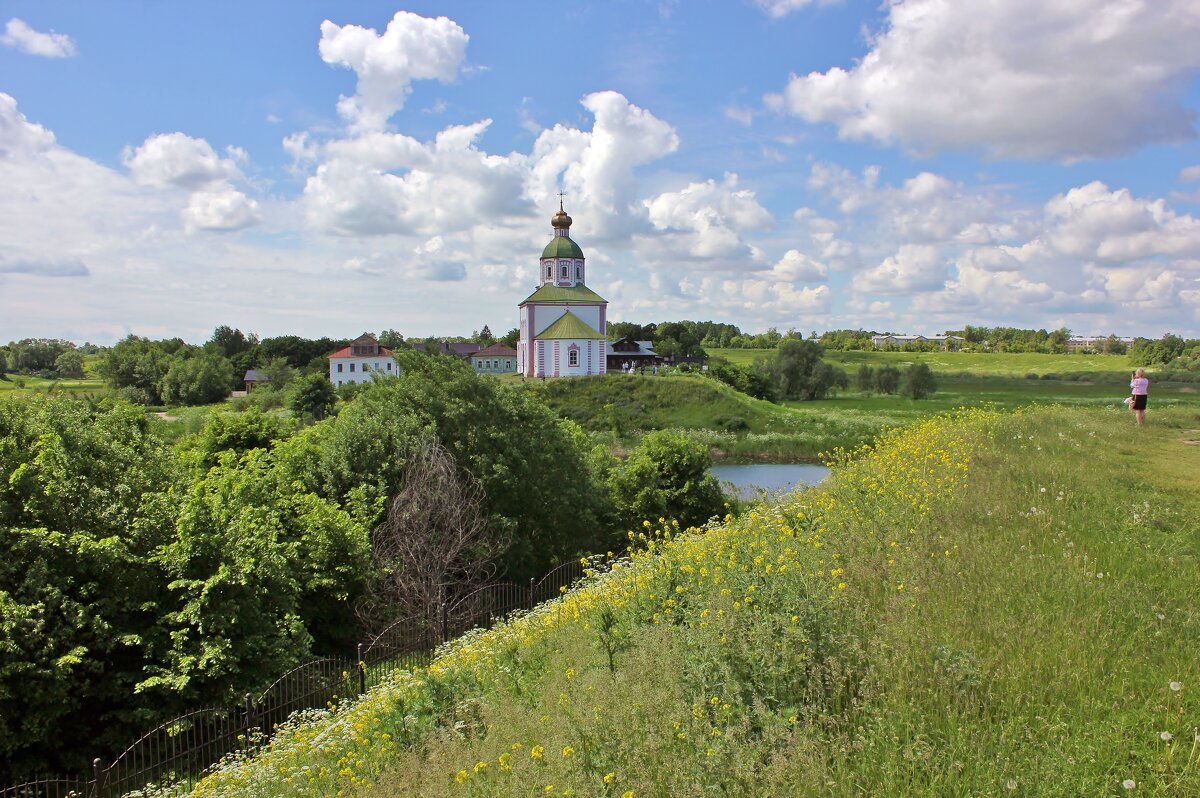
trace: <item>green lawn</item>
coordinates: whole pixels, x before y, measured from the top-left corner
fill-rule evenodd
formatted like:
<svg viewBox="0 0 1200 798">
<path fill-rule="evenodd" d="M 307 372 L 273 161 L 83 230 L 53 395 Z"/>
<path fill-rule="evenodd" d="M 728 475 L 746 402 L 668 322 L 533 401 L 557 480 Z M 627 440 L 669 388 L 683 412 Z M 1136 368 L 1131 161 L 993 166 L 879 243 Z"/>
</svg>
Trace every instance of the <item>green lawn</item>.
<svg viewBox="0 0 1200 798">
<path fill-rule="evenodd" d="M 889 365 L 902 369 L 916 362 L 924 362 L 938 374 L 969 373 L 982 376 L 1022 377 L 1028 374 L 1059 374 L 1104 373 L 1118 376 L 1127 374 L 1131 369 L 1128 358 L 1122 355 L 1055 355 L 1032 353 L 887 352 L 879 351 L 827 351 L 824 359 L 845 369 L 852 374 L 863 364 L 874 367 Z M 724 358 L 738 365 L 751 365 L 755 359 L 769 355 L 774 350 L 728 349 L 707 349 L 709 356 Z"/>
<path fill-rule="evenodd" d="M 47 380 L 33 377 L 24 377 L 14 374 L 7 374 L 0 382 L 0 396 L 24 396 L 48 393 L 91 395 L 108 391 L 103 381 L 97 377 L 87 377 L 76 379 Z"/>
</svg>

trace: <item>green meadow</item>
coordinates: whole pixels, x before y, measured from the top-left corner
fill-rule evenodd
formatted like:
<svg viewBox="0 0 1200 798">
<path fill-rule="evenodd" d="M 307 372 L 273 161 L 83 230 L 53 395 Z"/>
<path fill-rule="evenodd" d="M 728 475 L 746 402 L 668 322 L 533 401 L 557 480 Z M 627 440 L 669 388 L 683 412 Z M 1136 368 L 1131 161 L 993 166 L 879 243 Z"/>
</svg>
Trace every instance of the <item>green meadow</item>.
<svg viewBox="0 0 1200 798">
<path fill-rule="evenodd" d="M 429 668 L 399 672 L 355 704 L 291 723 L 262 755 L 230 760 L 196 789 L 195 796 L 616 796 L 634 798 L 707 795 L 918 796 L 1200 795 L 1200 663 L 1194 651 L 1200 631 L 1199 535 L 1200 412 L 1194 407 L 1165 408 L 1140 430 L 1114 409 L 1058 406 L 1033 412 L 968 411 L 922 420 L 840 460 L 828 483 L 693 533 L 649 524 L 632 537 L 630 555 L 555 602 L 447 646 Z"/>
<path fill-rule="evenodd" d="M 841 367 L 852 375 L 863 364 L 875 367 L 890 365 L 901 369 L 918 362 L 926 363 L 935 373 L 947 375 L 965 373 L 982 376 L 1001 377 L 1023 377 L 1029 374 L 1106 374 L 1118 378 L 1128 375 L 1131 369 L 1127 357 L 1122 355 L 1096 355 L 1084 354 L 1056 355 L 1036 353 L 915 352 L 881 351 L 830 351 L 825 352 L 824 361 Z M 756 359 L 771 355 L 772 350 L 735 349 L 707 349 L 709 356 L 723 358 L 738 365 L 751 365 Z"/>
<path fill-rule="evenodd" d="M 714 458 L 728 462 L 802 462 L 819 460 L 821 453 L 840 447 L 852 449 L 884 431 L 960 407 L 980 407 L 1009 410 L 1029 405 L 1061 405 L 1074 408 L 1123 408 L 1122 401 L 1128 395 L 1126 386 L 1088 382 L 996 377 L 987 379 L 939 376 L 939 391 L 925 400 L 851 390 L 825 400 L 776 404 L 750 398 L 712 379 L 697 375 L 637 376 L 615 374 L 599 377 L 526 384 L 558 412 L 606 440 L 617 450 L 631 447 L 645 430 L 679 428 L 710 445 Z M 1195 386 L 1152 386 L 1151 414 L 1172 407 L 1200 407 L 1200 394 Z"/>
</svg>

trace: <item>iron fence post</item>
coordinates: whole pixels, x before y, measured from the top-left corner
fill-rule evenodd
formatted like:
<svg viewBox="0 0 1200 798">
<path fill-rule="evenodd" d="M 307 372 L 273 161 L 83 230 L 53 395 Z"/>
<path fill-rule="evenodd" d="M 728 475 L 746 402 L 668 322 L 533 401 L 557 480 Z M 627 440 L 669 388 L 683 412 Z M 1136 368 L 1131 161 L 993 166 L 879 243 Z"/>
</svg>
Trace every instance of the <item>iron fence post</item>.
<svg viewBox="0 0 1200 798">
<path fill-rule="evenodd" d="M 531 611 L 535 608 L 535 578 L 530 576 L 529 583 L 528 609 Z"/>
<path fill-rule="evenodd" d="M 447 605 L 443 601 L 439 606 L 439 637 L 438 641 L 440 645 L 448 640 Z"/>
<path fill-rule="evenodd" d="M 254 709 L 252 696 L 249 692 L 244 695 L 244 706 L 243 731 L 246 747 L 249 748 L 250 742 L 250 732 L 253 727 L 254 715 Z"/>
<path fill-rule="evenodd" d="M 92 767 L 92 787 L 90 791 L 91 798 L 99 798 L 100 792 L 100 773 L 101 759 L 97 757 L 93 760 Z"/>
<path fill-rule="evenodd" d="M 363 645 L 360 641 L 357 645 L 356 667 L 358 672 L 358 679 L 359 695 L 366 693 L 366 672 L 365 663 L 363 659 Z"/>
</svg>

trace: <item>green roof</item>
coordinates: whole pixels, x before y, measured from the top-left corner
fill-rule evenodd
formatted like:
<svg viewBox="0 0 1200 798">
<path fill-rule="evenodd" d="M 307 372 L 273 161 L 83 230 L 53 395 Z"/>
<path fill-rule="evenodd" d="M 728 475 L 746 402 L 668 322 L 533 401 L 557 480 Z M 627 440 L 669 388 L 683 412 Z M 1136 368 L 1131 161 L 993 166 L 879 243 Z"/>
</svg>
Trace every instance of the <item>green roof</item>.
<svg viewBox="0 0 1200 798">
<path fill-rule="evenodd" d="M 535 337 L 535 340 L 575 339 L 594 340 L 606 338 L 577 316 L 568 310 L 564 315 Z"/>
<path fill-rule="evenodd" d="M 543 284 L 532 294 L 519 304 L 524 305 L 531 302 L 538 302 L 568 304 L 607 304 L 606 300 L 582 284 L 570 287 L 561 287 L 549 284 Z"/>
<path fill-rule="evenodd" d="M 584 255 L 582 249 L 568 236 L 557 236 L 557 234 L 545 248 L 541 256 L 543 258 L 572 258 L 583 259 Z"/>
</svg>

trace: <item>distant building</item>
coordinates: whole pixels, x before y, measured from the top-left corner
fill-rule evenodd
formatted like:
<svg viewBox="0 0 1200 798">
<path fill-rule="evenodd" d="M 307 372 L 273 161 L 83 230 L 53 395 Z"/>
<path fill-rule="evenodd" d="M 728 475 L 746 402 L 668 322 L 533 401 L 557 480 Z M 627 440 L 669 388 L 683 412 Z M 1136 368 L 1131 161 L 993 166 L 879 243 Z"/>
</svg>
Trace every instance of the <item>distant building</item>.
<svg viewBox="0 0 1200 798">
<path fill-rule="evenodd" d="M 449 355 L 454 355 L 464 359 L 468 359 L 483 348 L 477 343 L 453 343 L 446 341 L 437 342 L 431 349 L 423 341 L 412 344 L 415 350 L 432 354 Z"/>
<path fill-rule="evenodd" d="M 1107 344 L 1108 336 L 1074 336 L 1067 339 L 1065 344 L 1065 348 L 1068 353 L 1073 353 L 1086 350 L 1102 352 Z M 1128 337 L 1118 337 L 1115 339 L 1124 344 L 1126 348 L 1132 347 L 1134 342 L 1134 338 Z"/>
<path fill-rule="evenodd" d="M 269 378 L 264 372 L 254 369 L 246 370 L 244 377 L 245 388 L 247 393 L 253 392 L 258 385 L 271 382 Z"/>
<path fill-rule="evenodd" d="M 470 362 L 476 372 L 482 374 L 509 374 L 517 372 L 517 350 L 500 343 L 495 343 L 485 349 L 480 350 L 469 355 Z"/>
<path fill-rule="evenodd" d="M 519 341 L 517 351 L 517 370 L 526 377 L 557 377 L 606 374 L 607 350 L 605 337 L 607 301 L 585 285 L 585 259 L 582 250 L 568 235 L 572 221 L 560 203 L 560 210 L 551 220 L 554 236 L 544 249 L 539 260 L 539 288 L 519 304 Z"/>
<path fill-rule="evenodd" d="M 622 371 L 644 367 L 648 368 L 662 363 L 663 359 L 652 350 L 652 341 L 636 341 L 631 335 L 606 344 L 606 367 L 609 372 Z"/>
<path fill-rule="evenodd" d="M 393 351 L 381 346 L 373 335 L 364 333 L 346 346 L 329 355 L 329 378 L 334 385 L 339 387 L 343 384 L 369 382 L 377 375 L 394 376 L 399 374 Z"/>
<path fill-rule="evenodd" d="M 890 335 L 878 335 L 871 337 L 874 349 L 886 349 L 892 347 L 899 348 L 909 344 L 931 344 L 942 350 L 953 351 L 959 349 L 965 342 L 966 338 L 950 335 L 938 335 L 930 336 L 894 334 Z"/>
</svg>

